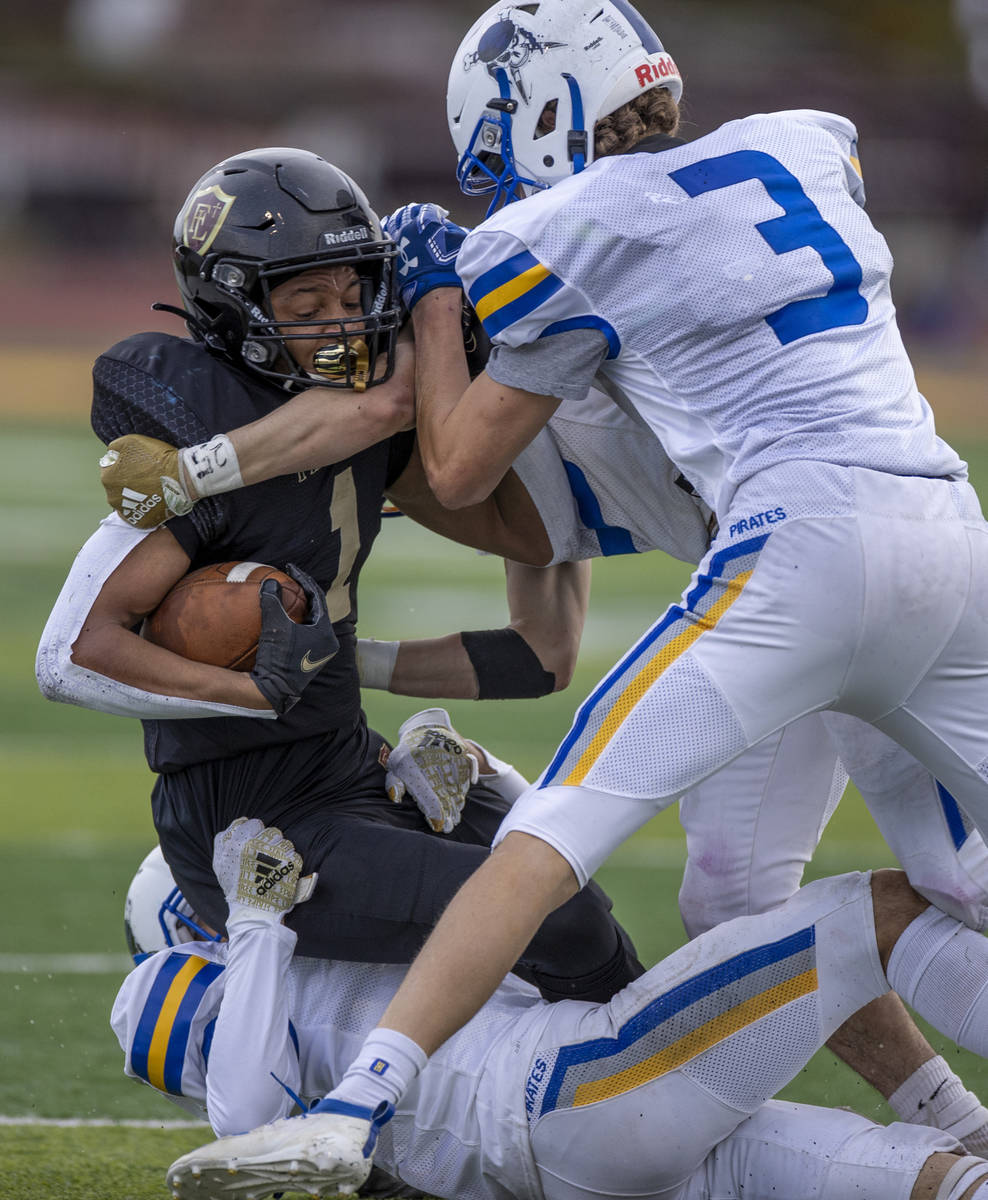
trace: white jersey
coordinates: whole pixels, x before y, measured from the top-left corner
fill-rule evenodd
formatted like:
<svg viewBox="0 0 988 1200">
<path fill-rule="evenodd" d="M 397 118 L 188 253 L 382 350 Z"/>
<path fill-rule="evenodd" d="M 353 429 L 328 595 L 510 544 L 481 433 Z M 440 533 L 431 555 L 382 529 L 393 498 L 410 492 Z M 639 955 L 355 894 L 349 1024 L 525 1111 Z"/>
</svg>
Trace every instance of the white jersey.
<svg viewBox="0 0 988 1200">
<path fill-rule="evenodd" d="M 708 548 L 714 516 L 669 458 L 643 421 L 619 408 L 603 392 L 592 388 L 584 398 L 563 400 L 546 427 L 512 464 L 538 509 L 553 549 L 552 563 L 583 560 L 603 556 L 661 550 L 682 561 L 696 564 Z"/>
<path fill-rule="evenodd" d="M 957 1150 L 956 1140 L 928 1127 L 897 1126 L 887 1131 L 854 1114 L 764 1102 L 795 1075 L 845 1017 L 888 989 L 875 947 L 869 877 L 854 875 L 816 882 L 771 914 L 725 925 L 674 953 L 602 1005 L 566 1000 L 551 1005 L 510 976 L 476 1017 L 433 1056 L 380 1133 L 374 1161 L 429 1194 L 464 1200 L 574 1200 L 620 1196 L 684 1200 L 740 1194 L 752 1176 L 763 1182 L 762 1193 L 783 1196 L 852 1194 L 867 1163 L 872 1200 L 903 1200 L 931 1152 Z M 282 1083 L 306 1101 L 321 1096 L 342 1077 L 394 992 L 407 968 L 301 959 L 291 962 L 294 933 L 261 920 L 235 930 L 230 944 L 192 943 L 156 954 L 137 967 L 123 983 L 111 1016 L 130 1074 L 208 1107 L 218 1132 L 240 1131 L 287 1114 L 293 1102 Z"/>
<path fill-rule="evenodd" d="M 744 117 L 690 143 L 599 160 L 576 176 L 495 214 L 467 236 L 456 263 L 466 291 L 499 354 L 579 329 L 595 331 L 607 353 L 598 377 L 610 396 L 642 417 L 709 506 L 724 516 L 739 485 L 764 468 L 794 460 L 812 460 L 896 474 L 961 477 L 965 466 L 935 434 L 930 408 L 919 392 L 897 329 L 889 286 L 892 257 L 863 210 L 863 189 L 856 169 L 854 125 L 840 116 L 806 110 Z"/>
<path fill-rule="evenodd" d="M 111 1024 L 126 1055 L 125 1073 L 148 1083 L 190 1112 L 208 1119 L 218 1135 L 240 1132 L 290 1114 L 297 1096 L 308 1103 L 322 1097 L 338 1083 L 399 986 L 408 967 L 291 957 L 297 937 L 286 927 L 261 921 L 236 930 L 228 944 L 191 942 L 150 956 L 126 977 L 113 1006 Z M 464 1200 L 500 1200 L 538 1193 L 525 1108 L 525 1086 L 538 1036 L 551 1008 L 530 985 L 510 975 L 482 1012 L 433 1056 L 380 1136 L 375 1162 L 393 1172 L 399 1163 L 405 1180 L 429 1179 L 429 1189 Z M 249 986 L 228 986 L 228 965 L 249 980 Z"/>
</svg>

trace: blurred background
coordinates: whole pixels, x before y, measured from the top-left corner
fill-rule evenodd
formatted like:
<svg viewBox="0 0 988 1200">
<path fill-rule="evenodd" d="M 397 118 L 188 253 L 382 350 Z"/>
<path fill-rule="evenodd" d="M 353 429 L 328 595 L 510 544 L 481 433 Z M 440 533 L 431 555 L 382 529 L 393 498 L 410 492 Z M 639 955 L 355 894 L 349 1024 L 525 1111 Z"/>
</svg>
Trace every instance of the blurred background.
<svg viewBox="0 0 988 1200">
<path fill-rule="evenodd" d="M 442 201 L 463 224 L 482 219 L 481 203 L 460 196 L 452 180 L 454 157 L 445 124 L 444 92 L 448 67 L 462 34 L 486 6 L 481 0 L 281 0 L 6 0 L 0 20 L 0 246 L 5 264 L 0 316 L 5 382 L 0 405 L 37 416 L 39 407 L 86 421 L 89 359 L 113 340 L 142 328 L 178 325 L 146 310 L 153 299 L 175 300 L 168 258 L 171 221 L 192 184 L 206 168 L 234 152 L 260 145 L 297 145 L 321 153 L 356 177 L 381 213 L 411 199 Z M 686 136 L 702 134 L 731 117 L 783 108 L 812 107 L 839 111 L 857 122 L 870 213 L 890 243 L 897 262 L 894 291 L 908 345 L 923 368 L 969 371 L 982 363 L 988 332 L 988 0 L 744 0 L 641 0 L 640 6 L 685 74 Z"/>
</svg>

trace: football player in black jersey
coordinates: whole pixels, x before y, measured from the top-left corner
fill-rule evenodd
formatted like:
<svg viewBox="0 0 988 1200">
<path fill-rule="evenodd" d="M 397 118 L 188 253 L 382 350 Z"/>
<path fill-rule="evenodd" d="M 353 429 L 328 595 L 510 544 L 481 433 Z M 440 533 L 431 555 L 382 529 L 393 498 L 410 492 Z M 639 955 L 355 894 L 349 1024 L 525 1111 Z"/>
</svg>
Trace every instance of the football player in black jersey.
<svg viewBox="0 0 988 1200">
<path fill-rule="evenodd" d="M 82 550 L 48 624 L 38 655 L 39 681 L 47 696 L 143 719 L 147 761 L 157 776 L 151 806 L 162 849 L 180 887 L 207 924 L 221 928 L 226 906 L 210 866 L 214 835 L 243 814 L 284 830 L 319 876 L 315 895 L 292 916 L 302 954 L 365 961 L 409 961 L 460 882 L 481 863 L 509 802 L 498 790 L 498 760 L 479 762 L 492 773 L 472 787 L 459 824 L 437 835 L 413 803 L 392 803 L 385 790 L 387 744 L 364 721 L 355 657 L 358 577 L 378 530 L 383 493 L 415 470 L 410 357 L 403 361 L 394 243 L 386 238 L 363 193 L 347 175 L 313 153 L 275 148 L 244 152 L 214 167 L 194 186 L 174 226 L 174 262 L 190 339 L 162 333 L 135 334 L 101 355 L 94 368 L 93 428 L 106 444 L 128 433 L 197 447 L 196 474 L 230 472 L 228 445 L 213 432 L 255 422 L 301 391 L 323 421 L 330 406 L 339 430 L 338 460 L 183 506 L 177 479 L 163 477 L 159 488 L 125 497 L 126 520 L 113 513 Z M 252 559 L 295 570 L 306 585 L 315 614 L 307 627 L 288 622 L 274 596 L 265 598 L 265 638 L 311 637 L 312 649 L 289 647 L 250 675 L 187 661 L 138 637 L 140 622 L 184 574 L 211 562 Z M 591 885 L 548 921 L 519 965 L 546 995 L 605 999 L 642 969 L 604 894 Z M 153 507 L 167 504 L 174 516 L 152 532 L 140 526 Z M 528 687 L 551 691 L 553 680 L 534 660 Z M 303 663 L 329 659 L 307 675 Z"/>
</svg>

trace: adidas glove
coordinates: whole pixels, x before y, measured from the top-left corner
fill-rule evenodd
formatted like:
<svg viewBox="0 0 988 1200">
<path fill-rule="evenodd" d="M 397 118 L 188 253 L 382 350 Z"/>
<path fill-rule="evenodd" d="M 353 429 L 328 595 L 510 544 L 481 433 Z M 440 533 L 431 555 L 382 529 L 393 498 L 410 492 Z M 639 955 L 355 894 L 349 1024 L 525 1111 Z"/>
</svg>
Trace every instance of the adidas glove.
<svg viewBox="0 0 988 1200">
<path fill-rule="evenodd" d="M 184 515 L 190 511 L 195 501 L 190 497 L 181 480 L 178 449 L 165 442 L 141 435 L 131 434 L 113 440 L 99 461 L 102 482 L 109 504 L 125 522 L 136 528 L 144 530 L 154 529 L 173 516 Z"/>
<path fill-rule="evenodd" d="M 386 789 L 391 800 L 398 804 L 407 793 L 412 798 L 435 832 L 448 833 L 459 823 L 470 786 L 477 781 L 479 768 L 477 757 L 470 753 L 464 740 L 451 726 L 448 714 L 443 708 L 422 710 L 408 719 L 400 726 L 398 744 L 390 752 L 387 762 Z"/>
<path fill-rule="evenodd" d="M 461 288 L 461 283 L 455 269 L 456 258 L 463 241 L 469 231 L 448 219 L 448 211 L 434 204 L 412 203 L 401 208 L 384 219 L 382 228 L 398 246 L 398 284 L 402 301 L 407 311 L 411 312 L 417 302 L 430 291 L 442 287 Z"/>
<path fill-rule="evenodd" d="M 243 487 L 237 454 L 230 440 L 225 434 L 217 435 L 206 442 L 179 449 L 165 442 L 141 435 L 131 434 L 112 440 L 100 461 L 102 483 L 110 506 L 131 526 L 146 530 L 155 528 L 171 517 L 187 514 L 199 498 Z"/>
<path fill-rule="evenodd" d="M 226 898 L 229 910 L 226 927 L 240 919 L 251 918 L 277 923 L 296 905 L 310 898 L 317 880 L 317 872 L 300 879 L 302 860 L 293 844 L 277 828 L 264 826 L 260 819 L 240 817 L 214 838 L 213 870 Z"/>
</svg>

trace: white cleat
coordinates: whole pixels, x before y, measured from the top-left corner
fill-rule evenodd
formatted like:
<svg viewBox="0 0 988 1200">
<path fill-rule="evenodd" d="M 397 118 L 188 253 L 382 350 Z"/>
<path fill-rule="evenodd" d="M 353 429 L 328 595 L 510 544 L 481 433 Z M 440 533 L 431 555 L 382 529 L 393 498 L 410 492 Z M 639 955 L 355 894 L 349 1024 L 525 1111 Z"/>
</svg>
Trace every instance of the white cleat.
<svg viewBox="0 0 988 1200">
<path fill-rule="evenodd" d="M 347 1111 L 312 1111 L 304 1117 L 285 1118 L 247 1133 L 221 1138 L 176 1160 L 168 1170 L 167 1181 L 176 1200 L 226 1198 L 233 1200 L 258 1200 L 279 1192 L 303 1192 L 312 1197 L 354 1194 L 365 1181 L 372 1167 L 372 1153 L 379 1126 L 390 1118 L 391 1110 L 379 1114 L 345 1105 Z M 350 1115 L 354 1112 L 367 1112 L 367 1117 Z"/>
</svg>

